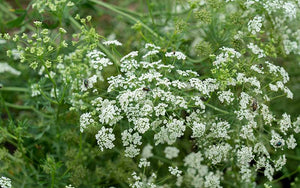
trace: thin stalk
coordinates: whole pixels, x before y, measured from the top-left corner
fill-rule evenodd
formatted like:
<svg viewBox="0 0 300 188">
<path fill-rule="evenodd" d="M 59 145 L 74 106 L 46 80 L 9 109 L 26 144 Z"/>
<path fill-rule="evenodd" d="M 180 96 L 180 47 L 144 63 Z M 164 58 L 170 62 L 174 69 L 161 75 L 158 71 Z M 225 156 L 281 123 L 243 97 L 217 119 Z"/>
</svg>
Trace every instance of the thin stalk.
<svg viewBox="0 0 300 188">
<path fill-rule="evenodd" d="M 24 92 L 28 92 L 30 91 L 26 88 L 16 87 L 2 87 L 4 88 L 0 88 L 0 91 L 11 91 Z"/>
<path fill-rule="evenodd" d="M 275 183 L 281 180 L 289 177 L 295 174 L 299 171 L 300 171 L 299 165 L 298 168 L 294 171 L 289 174 L 281 176 L 281 177 L 275 180 L 271 181 L 271 183 Z"/>
<path fill-rule="evenodd" d="M 129 10 L 130 9 L 126 9 L 118 6 L 110 5 L 114 7 L 115 7 L 115 8 L 120 10 L 121 11 L 131 14 L 134 16 L 143 17 L 143 14 Z"/>
<path fill-rule="evenodd" d="M 154 31 L 140 20 L 124 12 L 119 10 L 113 6 L 107 3 L 101 1 L 95 0 L 89 0 L 89 1 L 104 7 L 121 15 L 136 23 L 140 23 L 142 27 L 143 27 L 150 33 L 155 37 L 158 37 L 163 40 L 164 39 L 160 36 Z"/>
<path fill-rule="evenodd" d="M 221 112 L 225 114 L 230 114 L 230 113 L 226 111 L 216 107 L 208 103 L 205 103 L 205 105 L 217 111 Z"/>
<path fill-rule="evenodd" d="M 271 102 L 273 100 L 279 98 L 286 96 L 286 94 L 281 94 L 283 95 L 279 95 L 270 99 Z"/>
<path fill-rule="evenodd" d="M 116 59 L 103 45 L 99 43 L 100 44 L 98 44 L 100 49 L 105 53 L 106 53 L 107 56 L 118 66 L 120 66 L 120 64 L 119 60 Z"/>
<path fill-rule="evenodd" d="M 12 18 L 14 19 L 18 17 L 17 16 L 11 12 L 8 8 L 3 6 L 3 4 L 0 4 L 0 10 L 4 12 Z"/>
<path fill-rule="evenodd" d="M 172 161 L 166 159 L 159 156 L 154 155 L 153 158 L 157 159 L 169 164 L 172 164 Z"/>
<path fill-rule="evenodd" d="M 53 84 L 54 90 L 54 94 L 58 105 L 59 101 L 57 94 L 57 84 L 56 83 L 51 76 L 49 71 L 44 62 L 43 61 L 43 65 L 48 76 L 50 80 Z"/>
<path fill-rule="evenodd" d="M 1 94 L 0 92 L 1 105 L 2 103 L 4 106 L 4 108 L 11 122 L 12 121 L 13 122 L 12 116 L 11 115 L 8 109 L 6 104 L 5 103 L 4 99 Z"/>
<path fill-rule="evenodd" d="M 152 16 L 152 11 L 151 6 L 149 2 L 149 0 L 145 0 L 147 1 L 147 4 L 149 12 L 152 22 L 153 26 L 155 24 L 153 14 Z"/>
<path fill-rule="evenodd" d="M 4 102 L 5 106 L 12 108 L 13 108 L 21 110 L 31 110 L 35 112 L 40 115 L 41 115 L 45 117 L 51 118 L 52 116 L 41 113 L 41 112 L 32 106 L 25 106 L 13 104 L 6 102 Z"/>
<path fill-rule="evenodd" d="M 105 46 L 100 43 L 98 45 L 101 50 L 105 53 L 106 53 L 107 56 L 118 66 L 120 66 L 120 62 L 109 52 Z M 78 29 L 81 29 L 81 25 L 72 17 L 69 17 L 69 19 L 74 26 Z"/>
<path fill-rule="evenodd" d="M 58 102 L 53 100 L 46 95 L 41 88 L 40 90 L 39 90 L 43 97 L 44 97 L 49 101 L 55 104 L 58 104 Z"/>
<path fill-rule="evenodd" d="M 300 162 L 300 157 L 292 155 L 286 154 L 287 158 L 294 159 L 295 160 L 299 160 Z"/>
<path fill-rule="evenodd" d="M 51 175 L 51 188 L 55 187 L 54 186 L 55 180 L 55 172 L 52 172 Z"/>
</svg>

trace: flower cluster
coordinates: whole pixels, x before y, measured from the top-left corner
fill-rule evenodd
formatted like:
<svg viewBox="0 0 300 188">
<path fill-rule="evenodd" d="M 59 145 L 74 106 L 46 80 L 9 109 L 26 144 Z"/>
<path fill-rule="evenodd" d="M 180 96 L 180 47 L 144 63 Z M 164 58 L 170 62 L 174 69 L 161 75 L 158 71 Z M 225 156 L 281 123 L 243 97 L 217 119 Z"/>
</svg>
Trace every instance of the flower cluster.
<svg viewBox="0 0 300 188">
<path fill-rule="evenodd" d="M 8 178 L 3 176 L 0 178 L 0 186 L 3 188 L 11 188 L 12 187 L 11 182 L 12 181 Z"/>
<path fill-rule="evenodd" d="M 126 156 L 132 158 L 141 155 L 140 167 L 146 167 L 150 164 L 145 160 L 153 156 L 152 146 L 147 144 L 142 151 L 140 147 L 143 143 L 144 134 L 152 134 L 154 145 L 168 145 L 164 151 L 166 159 L 175 159 L 181 151 L 172 146 L 180 138 L 187 134 L 187 130 L 191 131 L 190 137 L 197 141 L 198 152 L 188 154 L 184 160 L 187 171 L 182 171 L 175 167 L 169 167 L 170 173 L 178 177 L 178 182 L 185 177 L 194 179 L 191 184 L 196 187 L 219 187 L 222 180 L 223 172 L 213 169 L 212 166 L 230 163 L 239 169 L 240 179 L 245 182 L 251 182 L 251 178 L 255 176 L 255 172 L 263 168 L 265 176 L 271 180 L 275 172 L 281 169 L 286 160 L 284 155 L 279 155 L 279 159 L 274 158 L 262 143 L 268 138 L 272 152 L 289 148 L 295 148 L 296 142 L 292 132 L 296 127 L 288 114 L 283 114 L 282 118 L 275 117 L 269 110 L 268 103 L 279 90 L 269 93 L 268 83 L 272 83 L 272 79 L 278 80 L 281 84 L 280 88 L 289 96 L 290 90 L 284 85 L 290 79 L 284 69 L 266 61 L 260 65 L 253 63 L 243 64 L 242 58 L 245 54 L 241 53 L 234 49 L 223 47 L 213 64 L 217 69 L 212 70 L 214 78 L 199 79 L 199 73 L 188 70 L 177 70 L 172 63 L 172 59 L 163 61 L 157 58 L 162 57 L 160 49 L 152 44 L 146 44 L 145 49 L 150 50 L 145 52 L 146 56 L 137 51 L 132 52 L 122 58 L 120 68 L 121 74 L 107 78 L 109 85 L 107 90 L 111 97 L 106 99 L 99 97 L 92 101 L 93 108 L 82 115 L 82 127 L 86 127 L 92 122 L 97 122 L 101 124 L 102 128 L 96 136 L 100 150 L 106 148 L 110 149 L 114 146 L 112 142 L 118 137 L 114 135 L 112 128 L 105 128 L 109 126 L 119 126 L 121 121 L 127 121 L 126 129 L 122 131 L 121 136 Z M 221 103 L 217 107 L 206 101 L 214 92 Z M 265 57 L 256 45 L 250 43 L 249 47 L 261 60 Z M 222 118 L 211 118 L 211 112 L 224 113 L 229 117 L 228 121 Z M 226 69 L 233 70 L 225 77 L 219 78 L 219 72 Z M 255 74 L 249 70 L 257 69 L 256 72 L 264 74 Z M 236 119 L 234 124 L 229 121 L 230 117 Z M 267 130 L 273 134 L 265 135 L 264 130 Z M 179 114 L 183 111 L 187 111 L 186 115 Z M 193 95 L 189 95 L 189 91 L 193 91 Z M 250 165 L 254 160 L 258 163 Z M 177 62 L 184 59 L 177 58 Z M 236 88 L 243 88 L 241 92 Z M 210 165 L 207 164 L 203 161 L 208 161 Z M 231 161 L 234 157 L 236 162 Z M 88 116 L 88 120 L 83 118 Z"/>
</svg>

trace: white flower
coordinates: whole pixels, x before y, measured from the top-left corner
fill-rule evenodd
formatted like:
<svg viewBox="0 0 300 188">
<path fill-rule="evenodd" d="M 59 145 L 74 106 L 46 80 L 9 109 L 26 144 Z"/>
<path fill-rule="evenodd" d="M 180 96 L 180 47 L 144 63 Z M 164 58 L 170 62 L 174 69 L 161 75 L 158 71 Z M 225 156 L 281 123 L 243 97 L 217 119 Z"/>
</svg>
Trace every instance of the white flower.
<svg viewBox="0 0 300 188">
<path fill-rule="evenodd" d="M 178 169 L 177 165 L 174 169 L 172 166 L 169 166 L 169 172 L 173 175 L 178 177 L 181 176 L 182 172 L 183 171 L 178 170 Z"/>
<path fill-rule="evenodd" d="M 289 135 L 291 136 L 287 139 L 286 143 L 288 148 L 290 149 L 294 149 L 297 145 L 296 138 L 295 140 L 294 135 Z"/>
<path fill-rule="evenodd" d="M 3 44 L 7 43 L 6 42 L 6 40 L 2 39 L 0 39 L 0 45 Z"/>
<path fill-rule="evenodd" d="M 251 49 L 254 54 L 258 55 L 258 59 L 259 58 L 265 57 L 264 51 L 261 49 L 256 45 L 252 43 L 251 43 L 246 46 L 250 49 Z"/>
<path fill-rule="evenodd" d="M 156 140 L 156 145 L 160 143 L 164 143 L 166 142 L 170 145 L 174 143 L 178 137 L 181 137 L 184 133 L 186 126 L 185 128 L 184 121 L 182 120 L 173 119 L 167 123 L 166 126 L 161 127 L 161 131 L 154 135 L 154 140 Z"/>
<path fill-rule="evenodd" d="M 216 94 L 218 94 L 218 98 L 222 104 L 223 103 L 226 101 L 227 104 L 229 104 L 234 100 L 234 96 L 233 98 L 234 94 L 229 90 L 227 91 L 220 91 Z"/>
<path fill-rule="evenodd" d="M 253 34 L 255 34 L 261 30 L 262 25 L 263 17 L 259 16 L 255 16 L 254 19 L 249 21 L 248 24 L 248 31 L 252 33 Z"/>
<path fill-rule="evenodd" d="M 277 85 L 271 84 L 270 82 L 269 87 L 272 91 L 273 91 L 277 92 L 278 90 L 278 89 Z"/>
<path fill-rule="evenodd" d="M 161 48 L 155 45 L 150 43 L 146 43 L 145 46 L 146 49 L 151 48 L 149 49 L 160 50 Z"/>
<path fill-rule="evenodd" d="M 119 61 L 122 62 L 129 58 L 133 58 L 137 56 L 138 56 L 138 51 L 135 51 L 131 52 L 125 56 Z"/>
<path fill-rule="evenodd" d="M 166 158 L 171 159 L 178 157 L 179 151 L 180 150 L 175 147 L 173 147 L 167 146 L 164 151 Z"/>
<path fill-rule="evenodd" d="M 263 70 L 262 72 L 263 68 L 264 67 L 259 67 L 258 65 L 253 65 L 252 64 L 251 69 L 261 74 L 264 74 Z"/>
<path fill-rule="evenodd" d="M 228 131 L 226 131 L 230 128 L 230 124 L 228 122 L 224 121 L 219 121 L 221 122 L 214 122 L 211 126 L 210 128 L 211 134 L 214 138 L 231 138 L 228 135 Z"/>
<path fill-rule="evenodd" d="M 65 188 L 76 188 L 74 187 L 70 184 L 68 185 L 66 185 Z"/>
<path fill-rule="evenodd" d="M 144 59 L 149 56 L 155 55 L 156 54 L 160 52 L 157 50 L 150 50 L 152 51 L 148 51 L 145 55 L 144 54 L 142 58 Z"/>
<path fill-rule="evenodd" d="M 287 160 L 286 159 L 285 155 L 283 155 L 279 157 L 279 159 L 275 161 L 275 167 L 276 171 L 277 171 L 281 170 L 284 165 L 285 165 Z"/>
<path fill-rule="evenodd" d="M 227 143 L 221 143 L 223 144 L 211 145 L 206 149 L 205 154 L 206 158 L 208 158 L 212 163 L 214 165 L 223 161 L 226 161 L 230 151 L 233 148 Z"/>
<path fill-rule="evenodd" d="M 18 76 L 22 73 L 21 72 L 15 69 L 8 64 L 6 63 L 0 63 L 0 73 L 8 72 L 8 73 Z"/>
<path fill-rule="evenodd" d="M 122 46 L 122 42 L 121 44 L 118 40 L 109 40 L 111 41 L 106 41 L 102 43 L 107 46 L 111 45 Z"/>
<path fill-rule="evenodd" d="M 198 169 L 202 168 L 201 167 L 201 162 L 204 160 L 200 151 L 196 153 L 193 152 L 187 155 L 184 159 L 184 166 L 188 167 L 192 167 Z"/>
<path fill-rule="evenodd" d="M 219 49 L 223 52 L 221 53 L 217 56 L 216 55 L 216 59 L 213 63 L 214 66 L 218 67 L 223 64 L 229 61 L 234 58 L 238 58 L 241 57 L 241 54 L 234 49 L 232 48 L 223 47 Z"/>
<path fill-rule="evenodd" d="M 260 111 L 261 109 L 261 113 L 266 124 L 269 124 L 271 126 L 272 124 L 271 123 L 275 120 L 274 116 L 270 113 L 268 106 L 264 104 L 259 105 L 261 106 Z"/>
<path fill-rule="evenodd" d="M 252 100 L 252 97 L 246 93 L 244 92 L 242 92 L 240 98 L 241 98 L 240 101 L 240 105 L 241 109 L 245 109 L 249 107 L 248 106 Z"/>
<path fill-rule="evenodd" d="M 99 146 L 101 151 L 105 150 L 104 149 L 104 148 L 111 149 L 114 147 L 113 141 L 115 140 L 115 135 L 111 132 L 113 132 L 113 130 L 112 128 L 108 128 L 108 129 L 103 126 L 102 125 L 101 131 L 100 129 L 96 135 L 95 135 L 97 142 L 97 143 Z"/>
<path fill-rule="evenodd" d="M 180 59 L 185 60 L 186 58 L 186 56 L 181 52 L 176 51 L 174 52 L 168 52 L 164 55 L 167 57 L 175 57 L 179 60 L 182 60 Z"/>
<path fill-rule="evenodd" d="M 297 117 L 297 118 L 293 123 L 294 132 L 297 133 L 299 133 L 300 131 L 300 116 Z"/>
<path fill-rule="evenodd" d="M 83 91 L 87 91 L 89 89 L 93 88 L 93 85 L 97 82 L 97 78 L 99 78 L 95 75 L 93 75 L 93 76 L 87 79 L 84 79 L 82 82 L 81 89 L 82 93 Z"/>
<path fill-rule="evenodd" d="M 152 157 L 153 155 L 152 150 L 153 148 L 154 147 L 149 144 L 148 144 L 143 148 L 141 156 L 144 158 L 147 158 L 145 159 Z"/>
<path fill-rule="evenodd" d="M 141 139 L 142 138 L 137 132 L 133 133 L 133 129 L 129 129 L 127 130 L 126 130 L 121 133 L 123 144 L 123 146 L 126 146 L 125 152 L 125 156 L 133 158 L 134 157 L 139 154 L 140 150 L 137 146 L 142 144 Z"/>
<path fill-rule="evenodd" d="M 13 59 L 16 60 L 20 59 L 23 52 L 24 51 L 20 51 L 16 49 L 14 49 L 10 52 L 12 52 Z"/>
<path fill-rule="evenodd" d="M 283 5 L 283 8 L 285 12 L 285 16 L 289 18 L 289 19 L 293 19 L 296 18 L 297 9 L 295 5 L 293 3 L 289 2 L 285 2 Z"/>
<path fill-rule="evenodd" d="M 285 142 L 280 135 L 273 130 L 272 131 L 272 139 L 270 141 L 271 145 L 275 148 L 282 148 L 285 144 Z"/>
<path fill-rule="evenodd" d="M 259 142 L 255 144 L 254 149 L 254 153 L 261 154 L 259 155 L 264 155 L 268 158 L 270 158 L 270 155 L 266 148 L 262 142 Z"/>
<path fill-rule="evenodd" d="M 210 172 L 205 176 L 205 180 L 204 185 L 206 188 L 221 188 L 220 183 L 220 176 L 213 173 L 214 172 Z"/>
<path fill-rule="evenodd" d="M 138 131 L 139 133 L 144 134 L 150 127 L 150 123 L 148 118 L 135 118 L 134 117 L 133 122 L 135 126 L 134 129 Z"/>
<path fill-rule="evenodd" d="M 31 96 L 33 97 L 37 96 L 41 94 L 39 89 L 39 85 L 37 84 L 32 84 L 31 87 Z"/>
<path fill-rule="evenodd" d="M 202 136 L 203 136 L 204 133 L 206 128 L 206 125 L 202 123 L 199 123 L 195 121 L 193 122 L 192 131 L 192 136 L 190 137 L 194 138 L 198 138 Z"/>
<path fill-rule="evenodd" d="M 128 146 L 127 146 L 125 150 L 125 156 L 128 157 L 132 158 L 138 155 L 139 155 L 140 151 L 139 147 L 138 149 L 136 145 L 132 145 L 132 144 Z"/>
<path fill-rule="evenodd" d="M 283 134 L 286 135 L 286 131 L 287 132 L 289 128 L 292 128 L 292 124 L 291 120 L 290 115 L 289 115 L 285 113 L 282 115 L 282 118 L 279 123 L 280 125 L 280 129 Z"/>
<path fill-rule="evenodd" d="M 109 101 L 108 99 L 102 100 L 102 98 L 100 97 L 92 101 L 92 104 L 97 106 L 96 110 L 99 112 L 98 118 L 99 116 L 99 122 L 103 124 L 108 124 L 111 126 L 115 124 L 121 119 L 122 119 L 121 113 L 121 109 L 115 105 L 116 101 L 114 100 Z"/>
<path fill-rule="evenodd" d="M 83 132 L 85 128 L 86 130 L 87 126 L 95 122 L 94 121 L 92 118 L 92 117 L 90 113 L 85 113 L 81 115 L 80 118 L 80 131 Z"/>
<path fill-rule="evenodd" d="M 283 40 L 283 43 L 286 54 L 288 55 L 292 52 L 293 52 L 298 49 L 298 45 L 296 41 L 291 41 L 287 39 Z"/>
<path fill-rule="evenodd" d="M 0 179 L 0 184 L 1 188 L 11 188 L 12 184 L 11 186 L 11 180 L 9 178 L 2 176 Z"/>
<path fill-rule="evenodd" d="M 248 183 L 251 182 L 251 175 L 252 177 L 251 169 L 250 169 L 246 166 L 242 166 L 240 170 L 240 174 L 243 176 L 241 177 L 243 181 L 248 182 Z"/>
<path fill-rule="evenodd" d="M 270 181 L 274 180 L 273 179 L 274 169 L 268 162 L 265 167 L 264 174 L 269 180 Z"/>
<path fill-rule="evenodd" d="M 140 168 L 145 167 L 145 168 L 150 166 L 150 162 L 148 162 L 146 158 L 141 158 L 138 166 Z"/>
<path fill-rule="evenodd" d="M 88 52 L 86 56 L 88 57 L 89 61 L 89 62 L 92 67 L 93 68 L 97 70 L 102 70 L 103 68 L 113 64 L 110 60 L 111 59 L 105 58 L 106 55 L 100 51 L 98 50 L 94 50 L 89 52 Z"/>
<path fill-rule="evenodd" d="M 250 162 L 254 159 L 254 156 L 252 151 L 252 147 L 245 146 L 241 146 L 243 147 L 237 151 L 237 161 L 240 167 L 241 166 L 248 166 Z"/>
<path fill-rule="evenodd" d="M 161 116 L 165 116 L 166 110 L 166 108 L 169 106 L 167 104 L 163 103 L 159 103 L 158 105 L 154 107 L 154 111 L 156 116 L 158 117 Z"/>
</svg>

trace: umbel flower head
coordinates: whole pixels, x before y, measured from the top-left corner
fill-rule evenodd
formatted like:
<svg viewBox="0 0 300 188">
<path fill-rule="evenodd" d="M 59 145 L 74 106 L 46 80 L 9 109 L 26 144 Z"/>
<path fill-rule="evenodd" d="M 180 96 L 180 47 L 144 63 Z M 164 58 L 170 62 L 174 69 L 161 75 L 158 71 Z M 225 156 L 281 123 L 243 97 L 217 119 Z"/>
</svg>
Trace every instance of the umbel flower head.
<svg viewBox="0 0 300 188">
<path fill-rule="evenodd" d="M 251 182 L 258 170 L 264 169 L 264 175 L 271 181 L 275 172 L 281 169 L 286 162 L 285 155 L 280 151 L 296 147 L 293 133 L 299 129 L 297 123 L 293 123 L 289 115 L 285 114 L 281 117 L 276 117 L 269 109 L 268 102 L 281 91 L 291 98 L 291 91 L 284 85 L 290 79 L 284 69 L 267 61 L 263 65 L 263 72 L 252 70 L 260 67 L 255 63 L 246 64 L 243 60 L 248 57 L 232 48 L 222 47 L 214 62 L 211 77 L 203 78 L 196 72 L 184 66 L 178 67 L 177 64 L 183 64 L 186 58 L 182 52 L 163 52 L 160 47 L 150 44 L 146 44 L 143 53 L 139 51 L 134 51 L 121 58 L 120 74 L 108 78 L 107 97 L 98 97 L 95 93 L 95 98 L 91 100 L 92 107 L 88 108 L 82 115 L 80 126 L 86 130 L 91 126 L 100 126 L 100 130 L 96 136 L 97 142 L 101 150 L 117 147 L 113 142 L 119 139 L 123 144 L 125 156 L 133 158 L 138 156 L 151 157 L 156 153 L 146 154 L 146 148 L 141 152 L 141 144 L 153 148 L 149 143 L 149 135 L 151 135 L 150 143 L 154 145 L 167 145 L 164 151 L 167 159 L 176 159 L 181 151 L 171 145 L 179 144 L 179 139 L 196 140 L 197 152 L 186 153 L 183 163 L 187 170 L 178 170 L 178 167 L 169 167 L 171 174 L 181 178 L 193 178 L 191 184 L 195 187 L 219 187 L 224 175 L 221 170 L 225 168 L 239 168 L 239 173 L 236 178 L 244 182 Z M 248 44 L 254 55 L 263 60 L 266 56 L 252 44 Z M 277 78 L 276 90 L 268 85 L 273 78 Z M 228 68 L 233 70 L 224 77 L 221 72 Z M 222 113 L 222 119 L 217 115 Z M 230 163 L 230 167 L 224 165 Z"/>
</svg>

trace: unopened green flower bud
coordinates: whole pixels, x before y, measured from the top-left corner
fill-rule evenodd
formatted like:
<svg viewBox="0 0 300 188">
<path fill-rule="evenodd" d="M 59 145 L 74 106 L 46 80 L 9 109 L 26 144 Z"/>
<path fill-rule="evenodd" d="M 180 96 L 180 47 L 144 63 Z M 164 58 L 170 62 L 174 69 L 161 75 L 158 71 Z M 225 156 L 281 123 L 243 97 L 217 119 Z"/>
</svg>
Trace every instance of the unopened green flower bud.
<svg viewBox="0 0 300 188">
<path fill-rule="evenodd" d="M 43 22 L 38 21 L 34 21 L 34 25 L 37 27 L 41 27 L 42 23 Z"/>
<path fill-rule="evenodd" d="M 59 28 L 59 32 L 63 34 L 64 34 L 68 32 L 63 28 Z"/>
<path fill-rule="evenodd" d="M 33 61 L 30 65 L 31 68 L 35 70 L 37 68 L 38 64 L 35 60 L 34 63 Z"/>
<path fill-rule="evenodd" d="M 49 31 L 48 29 L 43 29 L 41 33 L 41 34 L 46 35 L 48 35 Z"/>
<path fill-rule="evenodd" d="M 52 62 L 51 63 L 48 59 L 45 63 L 45 65 L 47 68 L 51 68 Z"/>
</svg>

